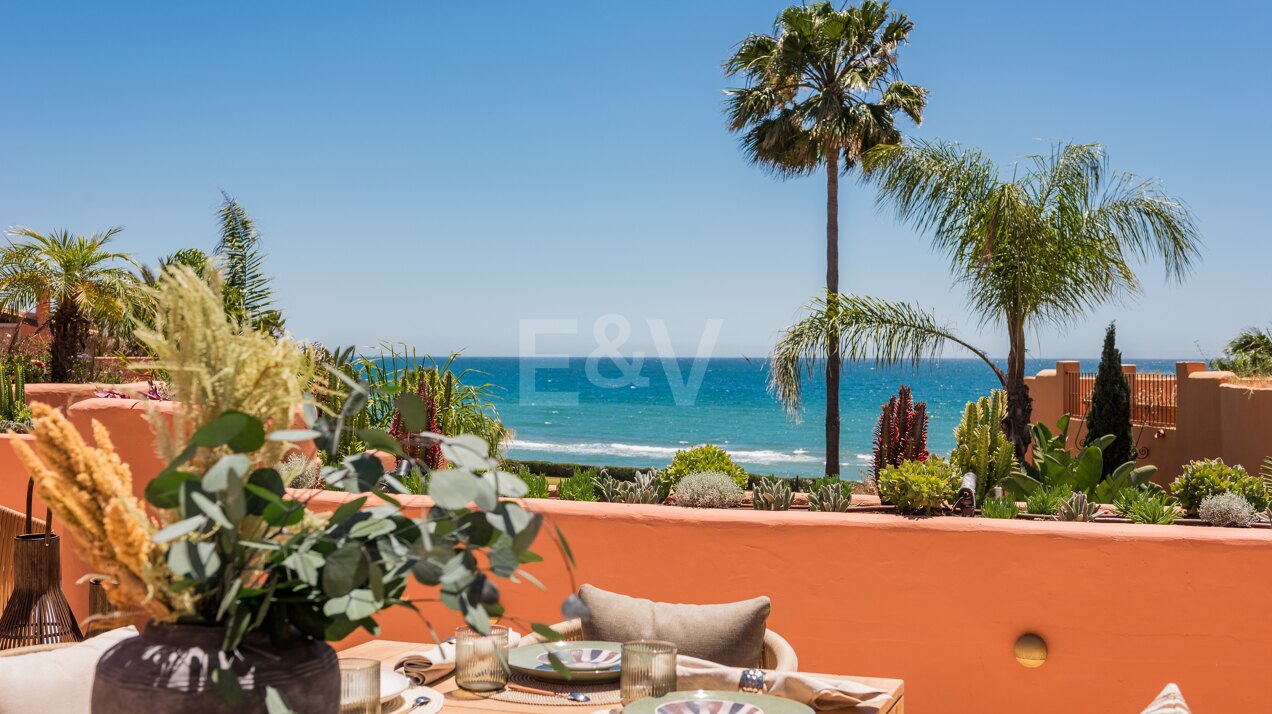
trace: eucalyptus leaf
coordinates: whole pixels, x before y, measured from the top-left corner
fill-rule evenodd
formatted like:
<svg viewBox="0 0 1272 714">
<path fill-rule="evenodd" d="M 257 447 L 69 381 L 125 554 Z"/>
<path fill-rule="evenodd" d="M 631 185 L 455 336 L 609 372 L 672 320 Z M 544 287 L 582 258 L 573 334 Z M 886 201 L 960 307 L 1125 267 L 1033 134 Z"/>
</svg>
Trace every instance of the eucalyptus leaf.
<svg viewBox="0 0 1272 714">
<path fill-rule="evenodd" d="M 382 608 L 381 602 L 377 600 L 369 589 L 356 589 L 347 594 L 330 599 L 324 604 L 323 613 L 330 617 L 343 616 L 349 620 L 354 621 L 361 620 L 375 614 Z"/>
<path fill-rule="evenodd" d="M 220 557 L 213 543 L 186 541 L 178 541 L 169 548 L 166 558 L 170 569 L 177 575 L 181 577 L 187 577 L 197 581 L 205 581 L 213 577 L 219 572 L 221 565 Z"/>
<path fill-rule="evenodd" d="M 324 562 L 323 556 L 311 551 L 298 551 L 289 555 L 282 561 L 282 565 L 292 570 L 299 579 L 312 586 L 318 585 L 319 579 L 318 573 Z"/>
<path fill-rule="evenodd" d="M 464 471 L 449 469 L 433 472 L 431 476 L 428 493 L 440 507 L 449 510 L 456 510 L 465 509 L 476 498 L 481 482 L 478 478 Z"/>
<path fill-rule="evenodd" d="M 247 456 L 243 454 L 231 454 L 221 458 L 206 471 L 202 479 L 202 488 L 209 493 L 217 493 L 227 489 L 229 482 L 233 479 L 242 480 L 249 470 L 251 465 Z"/>
<path fill-rule="evenodd" d="M 266 710 L 266 714 L 298 714 L 287 703 L 279 690 L 272 686 L 267 686 L 265 700 Z"/>
<path fill-rule="evenodd" d="M 351 544 L 343 547 L 326 557 L 321 577 L 324 594 L 330 597 L 345 595 L 364 583 L 367 577 L 368 565 L 367 557 L 360 546 Z"/>
<path fill-rule="evenodd" d="M 489 457 L 489 446 L 482 438 L 469 434 L 463 434 L 458 436 L 448 437 L 442 441 L 441 448 L 444 456 L 458 468 L 479 471 L 487 470 L 497 466 L 497 462 Z"/>
<path fill-rule="evenodd" d="M 522 498 L 530 491 L 528 485 L 514 474 L 499 470 L 490 470 L 481 477 L 492 484 L 498 496 L 510 498 Z"/>
<path fill-rule="evenodd" d="M 206 515 L 221 526 L 228 529 L 232 529 L 235 527 L 219 506 L 207 496 L 202 493 L 196 492 L 191 494 L 191 498 L 194 504 Z"/>
<path fill-rule="evenodd" d="M 275 442 L 301 443 L 311 441 L 321 436 L 321 432 L 311 429 L 291 429 L 275 431 L 268 434 L 267 440 Z"/>
<path fill-rule="evenodd" d="M 350 538 L 365 539 L 371 539 L 394 532 L 397 527 L 395 523 L 385 518 L 376 518 L 372 517 L 358 522 L 351 527 L 348 534 Z"/>
<path fill-rule="evenodd" d="M 192 473 L 180 471 L 172 471 L 160 475 L 146 484 L 144 494 L 147 502 L 156 508 L 165 509 L 177 508 L 179 504 L 182 485 L 188 482 L 200 482 L 199 476 Z"/>
<path fill-rule="evenodd" d="M 154 543 L 160 544 L 169 542 L 203 527 L 209 522 L 208 516 L 200 515 L 178 521 L 156 532 L 151 538 Z"/>
<path fill-rule="evenodd" d="M 231 669 L 213 669 L 211 675 L 214 687 L 222 701 L 232 709 L 237 709 L 243 706 L 244 699 L 242 689 L 236 674 Z"/>
<path fill-rule="evenodd" d="M 531 624 L 531 630 L 545 641 L 550 642 L 560 641 L 564 639 L 564 635 L 545 624 L 536 622 Z"/>
<path fill-rule="evenodd" d="M 415 434 L 423 431 L 427 426 L 427 407 L 424 401 L 419 395 L 410 393 L 403 393 L 396 399 L 396 405 L 404 426 L 409 433 Z"/>
<path fill-rule="evenodd" d="M 371 428 L 358 430 L 358 437 L 366 444 L 367 448 L 383 451 L 400 457 L 405 456 L 400 444 L 393 436 L 383 430 Z"/>
</svg>

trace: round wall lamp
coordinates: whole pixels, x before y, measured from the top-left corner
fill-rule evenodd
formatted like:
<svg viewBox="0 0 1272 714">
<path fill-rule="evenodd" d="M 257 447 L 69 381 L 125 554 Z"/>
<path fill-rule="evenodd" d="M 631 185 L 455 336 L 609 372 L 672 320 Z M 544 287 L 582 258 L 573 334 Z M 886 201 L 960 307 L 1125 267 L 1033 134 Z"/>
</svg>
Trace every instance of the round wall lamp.
<svg viewBox="0 0 1272 714">
<path fill-rule="evenodd" d="M 1023 666 L 1027 668 L 1037 668 L 1045 664 L 1048 654 L 1047 643 L 1039 636 L 1032 633 L 1027 633 L 1020 636 L 1015 642 L 1014 653 L 1016 660 Z"/>
</svg>

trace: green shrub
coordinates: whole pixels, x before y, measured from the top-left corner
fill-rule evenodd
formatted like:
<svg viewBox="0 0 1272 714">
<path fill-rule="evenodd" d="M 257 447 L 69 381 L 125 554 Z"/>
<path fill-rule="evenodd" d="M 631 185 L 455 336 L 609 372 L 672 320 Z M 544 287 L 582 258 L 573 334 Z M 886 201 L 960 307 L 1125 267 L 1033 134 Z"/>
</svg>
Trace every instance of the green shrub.
<svg viewBox="0 0 1272 714">
<path fill-rule="evenodd" d="M 933 456 L 925 462 L 909 461 L 897 466 L 888 466 L 879 475 L 879 493 L 882 500 L 896 506 L 902 514 L 931 514 L 946 507 L 956 496 L 961 480 L 956 470 L 941 458 Z"/>
<path fill-rule="evenodd" d="M 992 497 L 983 502 L 981 510 L 981 516 L 986 518 L 1003 519 L 1014 519 L 1020 512 L 1019 508 L 1011 498 L 1007 497 Z"/>
<path fill-rule="evenodd" d="M 1181 474 L 1171 485 L 1171 491 L 1185 510 L 1191 514 L 1196 514 L 1202 500 L 1208 496 L 1224 493 L 1235 493 L 1245 498 L 1258 512 L 1268 507 L 1268 497 L 1261 479 L 1251 475 L 1241 466 L 1228 466 L 1220 459 L 1193 461 L 1185 465 Z"/>
<path fill-rule="evenodd" d="M 1069 489 L 1062 486 L 1053 486 L 1038 489 L 1026 496 L 1026 512 L 1030 514 L 1055 516 L 1060 506 L 1060 503 L 1069 497 L 1071 493 Z"/>
<path fill-rule="evenodd" d="M 955 429 L 956 446 L 950 457 L 951 462 L 959 474 L 974 473 L 977 477 L 977 502 L 985 502 L 995 487 L 1003 483 L 1017 468 L 1013 445 L 1006 437 L 1001 426 L 1006 414 L 1006 399 L 1004 390 L 994 390 L 991 395 L 967 404 L 962 421 Z"/>
<path fill-rule="evenodd" d="M 688 507 L 705 508 L 734 508 L 742 502 L 744 495 L 742 488 L 728 475 L 718 472 L 702 472 L 688 475 L 677 484 L 674 492 L 676 505 Z"/>
<path fill-rule="evenodd" d="M 585 501 L 598 501 L 595 485 L 599 473 L 595 468 L 579 469 L 569 478 L 562 481 L 558 484 L 558 495 L 562 500 Z"/>
<path fill-rule="evenodd" d="M 742 489 L 746 489 L 748 476 L 744 469 L 736 464 L 725 451 L 711 444 L 704 445 L 677 451 L 670 465 L 657 474 L 657 479 L 666 494 L 672 492 L 681 479 L 693 473 L 710 472 L 726 473 Z"/>
<path fill-rule="evenodd" d="M 1118 496 L 1114 504 L 1120 514 L 1128 518 L 1134 523 L 1147 524 L 1171 524 L 1180 516 L 1176 508 L 1176 500 L 1167 494 L 1161 487 L 1154 484 L 1146 484 L 1138 488 L 1123 490 Z"/>
<path fill-rule="evenodd" d="M 527 491 L 526 498 L 549 498 L 549 490 L 547 480 L 545 476 L 531 472 L 527 466 L 521 466 L 518 471 L 517 475 L 527 486 Z"/>
</svg>

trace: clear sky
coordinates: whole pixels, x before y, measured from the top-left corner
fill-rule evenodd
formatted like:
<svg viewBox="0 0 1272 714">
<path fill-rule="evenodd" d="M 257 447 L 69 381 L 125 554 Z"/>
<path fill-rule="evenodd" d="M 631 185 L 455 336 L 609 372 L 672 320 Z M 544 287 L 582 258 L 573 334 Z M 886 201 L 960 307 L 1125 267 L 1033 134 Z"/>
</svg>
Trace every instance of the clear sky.
<svg viewBox="0 0 1272 714">
<path fill-rule="evenodd" d="M 824 177 L 779 182 L 746 163 L 723 123 L 721 62 L 746 33 L 768 31 L 783 1 L 267 3 L 36 3 L 5 0 L 0 6 L 0 224 L 88 232 L 122 224 L 119 246 L 147 262 L 181 247 L 212 248 L 219 187 L 234 193 L 259 223 L 278 300 L 294 333 L 333 345 L 403 340 L 433 353 L 517 354 L 521 319 L 578 319 L 579 333 L 541 338 L 539 350 L 589 354 L 597 316 L 618 313 L 634 326 L 621 351 L 655 351 L 646 319 L 663 319 L 676 350 L 690 356 L 708 319 L 722 320 L 716 356 L 762 356 L 824 282 Z M 981 146 L 1004 163 L 1044 149 L 1051 139 L 1105 143 L 1114 167 L 1159 178 L 1193 208 L 1205 239 L 1204 260 L 1184 287 L 1166 285 L 1156 266 L 1141 271 L 1148 291 L 1133 304 L 1103 310 L 1066 334 L 1043 328 L 1030 343 L 1034 356 L 1097 355 L 1104 323 L 1117 318 L 1123 352 L 1132 357 L 1212 357 L 1238 328 L 1272 321 L 1268 295 L 1272 146 L 1268 138 L 1272 10 L 1260 2 L 1063 2 L 908 0 L 894 4 L 917 24 L 900 62 L 906 79 L 931 90 L 924 125 L 911 133 Z M 842 193 L 842 289 L 922 302 L 999 356 L 1007 350 L 1002 334 L 967 317 L 963 295 L 925 239 L 876 212 L 871 192 L 850 180 Z"/>
</svg>

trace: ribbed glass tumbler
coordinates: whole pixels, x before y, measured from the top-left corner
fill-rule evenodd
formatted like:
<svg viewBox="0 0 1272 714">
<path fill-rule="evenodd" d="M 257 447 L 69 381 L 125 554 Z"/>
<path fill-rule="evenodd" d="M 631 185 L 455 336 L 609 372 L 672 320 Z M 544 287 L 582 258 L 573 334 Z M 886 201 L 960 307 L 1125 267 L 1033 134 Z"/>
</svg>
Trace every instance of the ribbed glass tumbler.
<svg viewBox="0 0 1272 714">
<path fill-rule="evenodd" d="M 468 627 L 458 628 L 455 633 L 456 684 L 463 689 L 474 692 L 491 692 L 503 689 L 507 684 L 509 671 L 507 664 L 508 628 L 500 626 L 490 626 L 490 634 L 486 635 Z"/>
<path fill-rule="evenodd" d="M 380 714 L 380 674 L 381 664 L 379 660 L 363 658 L 341 658 L 339 662 L 341 685 L 340 714 Z"/>
<path fill-rule="evenodd" d="M 674 691 L 676 687 L 676 662 L 677 648 L 673 643 L 653 640 L 638 640 L 622 644 L 620 686 L 622 704 L 627 705 L 637 700 L 649 697 L 659 697 Z"/>
</svg>

